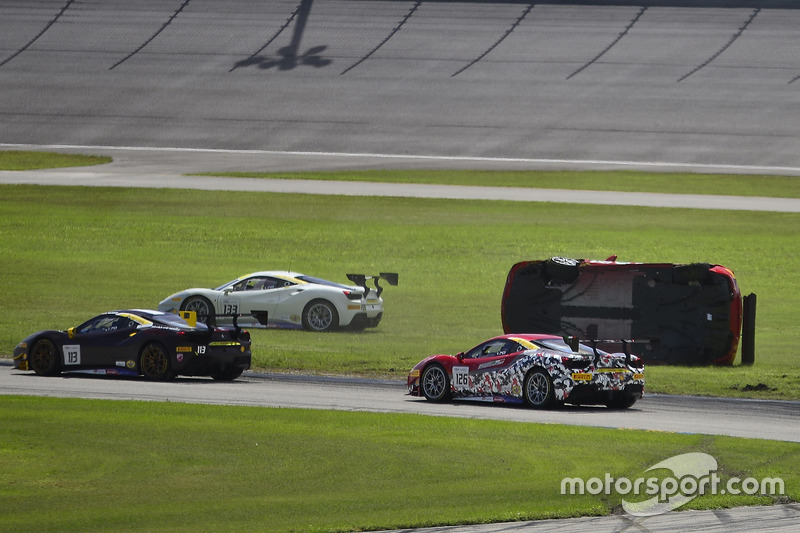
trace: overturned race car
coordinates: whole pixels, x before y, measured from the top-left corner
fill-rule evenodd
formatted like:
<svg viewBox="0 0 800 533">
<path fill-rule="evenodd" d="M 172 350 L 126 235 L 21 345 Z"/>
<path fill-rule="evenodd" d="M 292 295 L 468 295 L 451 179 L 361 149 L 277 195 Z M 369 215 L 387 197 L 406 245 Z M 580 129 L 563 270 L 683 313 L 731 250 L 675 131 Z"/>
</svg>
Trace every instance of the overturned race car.
<svg viewBox="0 0 800 533">
<path fill-rule="evenodd" d="M 596 346 L 610 341 L 591 341 L 592 347 L 574 338 L 543 334 L 507 334 L 490 339 L 465 352 L 454 355 L 439 354 L 428 357 L 413 367 L 408 377 L 408 391 L 411 396 L 423 396 L 428 400 L 437 402 L 454 399 L 512 403 L 525 403 L 534 408 L 547 408 L 567 403 L 581 405 L 605 405 L 610 408 L 624 409 L 632 406 L 644 394 L 644 362 L 637 356 L 630 353 L 629 346 L 638 341 L 618 341 L 625 347 L 625 353 L 607 353 Z"/>
<path fill-rule="evenodd" d="M 706 263 L 654 263 L 618 262 L 615 255 L 603 261 L 555 257 L 545 260 L 519 262 L 510 268 L 502 298 L 501 311 L 504 333 L 536 331 L 561 336 L 576 336 L 582 338 L 646 338 L 652 340 L 640 354 L 647 364 L 733 364 L 743 329 L 743 316 L 749 317 L 744 330 L 751 346 L 754 327 L 754 311 L 743 314 L 743 300 L 734 273 L 724 266 Z"/>
</svg>

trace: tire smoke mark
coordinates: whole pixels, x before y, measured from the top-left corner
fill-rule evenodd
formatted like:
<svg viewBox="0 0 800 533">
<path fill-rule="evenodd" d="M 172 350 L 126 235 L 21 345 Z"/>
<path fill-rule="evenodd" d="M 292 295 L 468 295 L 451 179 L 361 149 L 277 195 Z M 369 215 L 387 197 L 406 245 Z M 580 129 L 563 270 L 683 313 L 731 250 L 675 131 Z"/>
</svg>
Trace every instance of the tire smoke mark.
<svg viewBox="0 0 800 533">
<path fill-rule="evenodd" d="M 521 23 L 531 11 L 534 7 L 535 3 L 530 3 L 526 9 L 511 26 L 499 40 L 492 45 L 478 57 L 462 68 L 450 76 L 454 77 L 463 72 L 481 60 L 504 41 Z"/>
<path fill-rule="evenodd" d="M 743 33 L 756 17 L 762 9 L 756 8 L 748 19 L 744 24 L 729 40 L 721 49 L 704 62 L 691 71 L 680 78 L 676 81 L 680 82 L 702 69 L 712 62 L 731 46 Z"/>
<path fill-rule="evenodd" d="M 648 8 L 646 6 L 641 8 L 634 18 L 629 23 L 625 29 L 620 33 L 614 41 L 596 56 L 584 65 L 565 78 L 568 80 L 575 76 L 590 66 L 594 64 L 604 55 L 620 42 L 621 39 L 627 35 L 633 26 L 637 23 Z"/>
<path fill-rule="evenodd" d="M 229 71 L 230 73 L 237 68 L 250 65 L 259 61 L 255 58 L 262 52 L 280 36 L 284 30 L 286 30 L 303 8 L 304 3 L 300 1 L 295 10 L 273 36 L 266 41 L 265 44 L 245 59 L 237 62 Z"/>
<path fill-rule="evenodd" d="M 4 66 L 7 63 L 26 50 L 54 25 L 58 20 L 73 3 L 74 0 L 67 0 L 66 4 L 62 8 L 58 14 L 50 21 L 45 26 L 37 35 L 26 44 L 0 63 L 0 67 Z"/>
<path fill-rule="evenodd" d="M 149 38 L 135 50 L 125 57 L 110 67 L 109 70 L 112 70 L 139 52 L 151 42 L 162 32 L 168 27 L 171 23 L 183 10 L 190 2 L 192 0 L 184 0 L 180 7 L 176 10 L 162 26 L 159 30 L 158 30 Z"/>
<path fill-rule="evenodd" d="M 389 33 L 385 39 L 363 57 L 346 69 L 339 74 L 343 75 L 356 67 L 368 59 L 396 34 L 407 22 L 422 4 L 422 0 L 418 0 L 398 25 Z"/>
</svg>

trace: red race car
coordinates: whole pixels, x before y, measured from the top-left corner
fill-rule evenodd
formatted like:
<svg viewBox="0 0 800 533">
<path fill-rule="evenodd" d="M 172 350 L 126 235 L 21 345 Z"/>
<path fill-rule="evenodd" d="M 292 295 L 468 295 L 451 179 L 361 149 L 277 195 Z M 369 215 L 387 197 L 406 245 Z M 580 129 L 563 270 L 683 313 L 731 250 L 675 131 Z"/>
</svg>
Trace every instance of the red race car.
<svg viewBox="0 0 800 533">
<path fill-rule="evenodd" d="M 458 399 L 513 403 L 525 403 L 534 408 L 546 408 L 565 403 L 595 405 L 605 405 L 611 408 L 628 408 L 641 398 L 644 390 L 644 364 L 640 358 L 629 353 L 608 353 L 593 346 L 582 345 L 576 339 L 542 334 L 510 334 L 492 338 L 467 351 L 452 355 L 433 355 L 423 360 L 412 369 L 408 377 L 409 395 L 422 396 L 431 401 Z"/>
<path fill-rule="evenodd" d="M 504 331 L 510 333 L 535 331 L 559 335 L 572 335 L 582 338 L 646 338 L 652 340 L 641 354 L 647 364 L 733 364 L 743 327 L 743 300 L 733 272 L 724 266 L 702 263 L 682 264 L 617 262 L 615 255 L 604 261 L 554 257 L 548 260 L 526 261 L 515 264 L 508 274 L 502 301 L 501 312 Z M 745 332 L 754 330 L 754 298 L 752 318 Z"/>
</svg>

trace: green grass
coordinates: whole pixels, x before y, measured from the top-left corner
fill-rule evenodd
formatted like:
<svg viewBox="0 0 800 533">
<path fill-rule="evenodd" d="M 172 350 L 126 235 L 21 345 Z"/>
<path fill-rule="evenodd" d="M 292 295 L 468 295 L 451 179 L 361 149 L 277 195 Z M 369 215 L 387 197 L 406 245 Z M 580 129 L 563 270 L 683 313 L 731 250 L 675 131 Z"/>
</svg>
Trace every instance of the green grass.
<svg viewBox="0 0 800 533">
<path fill-rule="evenodd" d="M 405 415 L 140 402 L 125 402 L 5 396 L 0 404 L 0 453 L 4 462 L 0 474 L 0 530 L 21 532 L 78 531 L 349 531 L 609 514 L 621 504 L 621 495 L 561 495 L 562 478 L 647 477 L 646 468 L 682 452 L 705 452 L 717 458 L 719 477 L 780 477 L 784 480 L 785 500 L 800 499 L 800 444 L 724 437 Z M 765 496 L 703 495 L 681 509 L 700 509 L 772 504 L 775 499 Z"/>
<path fill-rule="evenodd" d="M 20 170 L 43 169 L 69 167 L 89 166 L 110 163 L 113 159 L 111 157 L 49 152 L 27 151 L 4 151 L 0 150 L 0 170 Z"/>
<path fill-rule="evenodd" d="M 306 173 L 235 172 L 194 175 L 209 175 L 233 177 L 273 178 L 408 183 L 423 183 L 453 185 L 517 187 L 559 189 L 671 193 L 676 194 L 693 194 L 800 198 L 800 177 L 786 176 L 673 173 L 653 173 L 630 171 L 504 171 L 470 170 L 365 170 Z"/>
<path fill-rule="evenodd" d="M 796 300 L 800 287 L 796 268 L 800 254 L 800 214 L 644 208 L 600 208 L 566 204 L 351 197 L 259 193 L 30 186 L 0 186 L 0 269 L 3 273 L 3 289 L 0 293 L 0 354 L 8 356 L 22 337 L 40 329 L 66 329 L 101 311 L 129 307 L 154 307 L 171 292 L 194 286 L 214 287 L 239 275 L 261 269 L 292 269 L 344 282 L 346 272 L 398 271 L 401 284 L 385 290 L 386 312 L 380 327 L 360 333 L 318 334 L 294 331 L 254 331 L 254 365 L 261 370 L 403 377 L 426 354 L 458 352 L 501 332 L 500 299 L 508 270 L 515 262 L 558 255 L 592 258 L 618 254 L 620 260 L 689 262 L 710 261 L 733 268 L 744 293 L 759 294 L 755 366 L 719 368 L 648 367 L 647 390 L 657 392 L 765 398 L 800 399 L 800 313 Z"/>
</svg>

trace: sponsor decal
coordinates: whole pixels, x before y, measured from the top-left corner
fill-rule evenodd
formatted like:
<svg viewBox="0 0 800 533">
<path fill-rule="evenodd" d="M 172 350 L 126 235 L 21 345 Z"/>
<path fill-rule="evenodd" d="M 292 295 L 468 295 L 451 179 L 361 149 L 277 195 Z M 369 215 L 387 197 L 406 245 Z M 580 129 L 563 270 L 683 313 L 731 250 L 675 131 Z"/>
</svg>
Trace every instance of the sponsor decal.
<svg viewBox="0 0 800 533">
<path fill-rule="evenodd" d="M 633 378 L 633 379 L 637 380 L 641 380 L 644 379 L 644 374 L 642 373 L 634 373 Z"/>
<path fill-rule="evenodd" d="M 176 357 L 176 358 L 178 362 L 182 362 L 184 357 L 185 356 L 181 353 L 178 353 Z"/>
<path fill-rule="evenodd" d="M 418 369 L 413 369 L 410 373 L 410 377 L 414 378 L 418 378 L 420 375 L 420 370 Z"/>
<path fill-rule="evenodd" d="M 115 366 L 120 367 L 125 367 L 126 364 L 125 361 L 116 361 L 115 364 Z"/>
<path fill-rule="evenodd" d="M 63 348 L 64 365 L 81 365 L 81 352 L 80 345 L 64 345 Z"/>
<path fill-rule="evenodd" d="M 300 316 L 298 315 L 291 315 L 288 319 L 292 322 L 299 323 L 301 320 Z"/>
<path fill-rule="evenodd" d="M 179 353 L 183 352 L 184 353 L 188 352 L 192 352 L 192 347 L 190 346 L 178 346 L 175 350 Z"/>
<path fill-rule="evenodd" d="M 502 366 L 506 360 L 502 359 L 498 360 L 492 361 L 480 364 L 478 368 L 478 369 L 491 368 L 497 366 Z"/>
<path fill-rule="evenodd" d="M 362 305 L 354 305 L 348 304 L 347 309 L 350 310 L 361 310 L 363 307 L 364 311 L 366 308 L 361 306 Z"/>
<path fill-rule="evenodd" d="M 128 360 L 125 366 L 129 369 L 133 369 L 135 366 L 135 362 L 132 360 Z"/>
<path fill-rule="evenodd" d="M 573 381 L 591 381 L 593 377 L 591 373 L 573 373 L 572 376 Z"/>
</svg>

